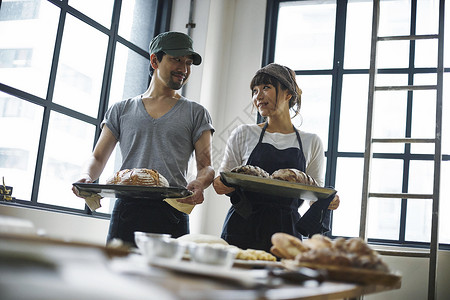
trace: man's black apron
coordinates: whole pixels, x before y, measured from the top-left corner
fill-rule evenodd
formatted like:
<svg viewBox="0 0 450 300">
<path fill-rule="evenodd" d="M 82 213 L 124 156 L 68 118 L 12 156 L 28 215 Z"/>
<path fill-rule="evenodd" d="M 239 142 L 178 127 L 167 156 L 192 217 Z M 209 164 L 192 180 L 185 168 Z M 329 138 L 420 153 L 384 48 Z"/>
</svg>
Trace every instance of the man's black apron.
<svg viewBox="0 0 450 300">
<path fill-rule="evenodd" d="M 153 233 L 160 233 L 171 234 L 173 239 L 189 233 L 189 215 L 177 210 L 161 199 L 134 199 L 120 198 L 116 200 L 111 217 L 107 241 L 108 242 L 115 238 L 121 239 L 123 241 L 135 246 L 134 235 L 134 231 L 139 231 Z"/>
<path fill-rule="evenodd" d="M 224 223 L 221 237 L 231 244 L 243 249 L 257 249 L 269 251 L 272 245 L 271 240 L 271 236 L 277 232 L 282 232 L 290 234 L 301 239 L 302 234 L 299 231 L 296 226 L 300 219 L 300 215 L 298 209 L 303 202 L 303 200 L 295 198 L 287 198 L 242 191 L 240 188 L 236 188 L 236 192 L 230 193 L 232 206 L 229 210 Z M 262 143 L 263 137 L 267 127 L 268 123 L 266 123 L 263 128 L 258 142 L 247 161 L 247 165 L 259 166 L 270 174 L 279 169 L 294 168 L 305 172 L 306 166 L 306 160 L 303 151 L 302 143 L 298 131 L 294 128 L 297 138 L 299 144 L 299 148 L 289 148 L 280 150 L 270 144 Z M 320 209 L 320 220 L 313 220 L 320 224 L 322 221 L 323 209 Z"/>
</svg>

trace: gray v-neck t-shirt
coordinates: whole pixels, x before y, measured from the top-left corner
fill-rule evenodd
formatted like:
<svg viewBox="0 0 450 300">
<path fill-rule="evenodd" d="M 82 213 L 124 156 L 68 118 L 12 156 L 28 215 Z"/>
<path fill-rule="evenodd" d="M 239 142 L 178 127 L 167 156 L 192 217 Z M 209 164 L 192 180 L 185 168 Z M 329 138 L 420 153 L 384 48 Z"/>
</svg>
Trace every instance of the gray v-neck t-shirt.
<svg viewBox="0 0 450 300">
<path fill-rule="evenodd" d="M 120 169 L 143 168 L 155 169 L 163 175 L 169 182 L 170 186 L 187 186 L 186 178 L 189 160 L 194 150 L 194 146 L 204 131 L 209 130 L 214 132 L 210 115 L 202 105 L 182 97 L 177 102 L 166 114 L 156 120 L 149 115 L 140 96 L 138 96 L 114 104 L 106 113 L 102 124 L 108 127 L 118 141 L 122 157 L 122 165 Z"/>
</svg>

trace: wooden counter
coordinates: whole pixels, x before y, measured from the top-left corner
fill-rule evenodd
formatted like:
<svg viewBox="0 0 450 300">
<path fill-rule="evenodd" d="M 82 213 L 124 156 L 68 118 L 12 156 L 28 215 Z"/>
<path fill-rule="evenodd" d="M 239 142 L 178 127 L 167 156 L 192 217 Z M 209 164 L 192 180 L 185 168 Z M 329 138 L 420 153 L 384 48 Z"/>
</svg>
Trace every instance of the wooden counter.
<svg viewBox="0 0 450 300">
<path fill-rule="evenodd" d="M 311 281 L 300 284 L 287 283 L 246 286 L 235 281 L 219 279 L 214 276 L 197 275 L 148 264 L 141 254 L 134 253 L 124 256 L 121 251 L 111 252 L 100 246 L 36 237 L 28 237 L 0 234 L 0 298 L 4 300 L 13 299 L 59 299 L 156 299 L 160 300 L 171 299 L 331 299 L 356 298 L 362 295 L 400 288 L 400 283 L 392 287 L 335 282 L 324 282 L 320 284 Z M 231 271 L 250 276 L 262 270 L 233 267 Z"/>
</svg>

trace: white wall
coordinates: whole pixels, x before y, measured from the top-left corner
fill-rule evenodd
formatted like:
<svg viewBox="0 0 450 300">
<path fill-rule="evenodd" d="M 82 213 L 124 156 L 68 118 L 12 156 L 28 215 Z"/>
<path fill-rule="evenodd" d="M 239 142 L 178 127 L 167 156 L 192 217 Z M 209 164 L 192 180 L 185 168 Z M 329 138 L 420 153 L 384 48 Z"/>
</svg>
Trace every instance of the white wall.
<svg viewBox="0 0 450 300">
<path fill-rule="evenodd" d="M 217 171 L 222 157 L 226 140 L 231 130 L 241 123 L 255 123 L 255 112 L 251 111 L 249 82 L 257 69 L 261 66 L 265 16 L 266 0 L 197 0 L 194 13 L 194 21 L 196 25 L 191 34 L 194 41 L 194 47 L 203 57 L 202 66 L 194 67 L 189 83 L 185 90 L 185 96 L 202 104 L 210 111 L 216 131 L 213 138 L 214 148 L 214 166 Z M 50 236 L 61 236 L 101 243 L 105 241 L 108 225 L 108 221 L 77 216 L 26 209 L 0 205 L 0 214 L 23 217 L 32 220 L 36 227 L 44 229 Z M 402 289 L 365 297 L 369 299 L 427 299 L 428 259 L 418 258 L 384 257 L 392 270 L 397 270 L 403 275 Z M 205 191 L 205 202 L 194 209 L 191 215 L 191 231 L 219 235 L 229 204 L 228 196 L 217 196 L 211 187 Z M 438 299 L 447 299 L 450 294 L 450 288 L 446 281 L 450 274 L 450 253 L 442 250 L 439 255 L 438 282 Z M 174 0 L 171 30 L 187 32 L 185 26 L 188 21 L 190 0 Z"/>
</svg>

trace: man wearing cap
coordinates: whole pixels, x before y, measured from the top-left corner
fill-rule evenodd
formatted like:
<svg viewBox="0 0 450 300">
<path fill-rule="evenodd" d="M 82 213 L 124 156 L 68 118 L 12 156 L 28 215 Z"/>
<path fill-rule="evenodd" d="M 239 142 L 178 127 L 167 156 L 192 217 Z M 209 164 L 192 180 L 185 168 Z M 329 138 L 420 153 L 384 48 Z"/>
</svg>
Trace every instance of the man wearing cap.
<svg viewBox="0 0 450 300">
<path fill-rule="evenodd" d="M 316 134 L 301 131 L 292 125 L 290 110 L 296 115 L 300 112 L 302 90 L 297 85 L 295 74 L 291 69 L 278 64 L 272 63 L 258 70 L 251 81 L 250 86 L 253 103 L 261 116 L 265 118 L 265 122 L 260 124 L 245 124 L 236 128 L 228 139 L 223 160 L 220 167 L 219 172 L 227 172 L 238 166 L 247 165 L 261 168 L 270 174 L 281 169 L 296 169 L 306 173 L 315 179 L 321 187 L 324 183 L 324 152 L 322 142 Z M 303 200 L 293 197 L 267 195 L 262 193 L 249 192 L 238 188 L 235 189 L 224 185 L 218 175 L 213 182 L 214 188 L 218 194 L 227 194 L 230 198 L 232 205 L 228 212 L 224 224 L 221 237 L 230 244 L 245 249 L 249 248 L 270 251 L 272 246 L 271 238 L 274 233 L 283 232 L 297 237 L 301 239 L 302 235 L 310 235 L 316 233 L 322 233 L 330 229 L 325 227 L 329 224 L 323 222 L 321 214 L 329 209 L 335 209 L 339 203 L 339 198 L 331 205 L 335 195 L 324 201 L 324 207 L 315 208 L 310 212 L 319 212 L 319 218 L 309 218 L 313 226 L 307 228 L 302 222 L 298 210 Z"/>
<path fill-rule="evenodd" d="M 177 92 L 187 81 L 190 75 L 192 65 L 199 65 L 203 58 L 192 49 L 192 40 L 187 34 L 176 32 L 166 32 L 158 35 L 151 42 L 149 48 L 151 81 L 147 90 L 143 94 L 117 103 L 108 109 L 102 123 L 102 132 L 89 162 L 86 172 L 78 182 L 94 182 L 100 175 L 115 146 L 119 142 L 122 159 L 121 169 L 144 168 L 155 169 L 167 179 L 171 187 L 185 187 L 193 193 L 190 197 L 176 200 L 180 203 L 195 205 L 204 202 L 203 190 L 211 184 L 214 177 L 214 171 L 211 165 L 211 141 L 214 130 L 209 113 L 203 106 L 184 97 Z M 189 233 L 189 216 L 161 199 L 136 199 L 118 198 L 116 202 L 111 218 L 107 241 L 117 238 L 134 245 L 134 231 L 171 234 L 173 238 Z M 188 162 L 193 153 L 195 153 L 197 172 L 195 179 L 187 183 Z"/>
</svg>

